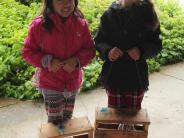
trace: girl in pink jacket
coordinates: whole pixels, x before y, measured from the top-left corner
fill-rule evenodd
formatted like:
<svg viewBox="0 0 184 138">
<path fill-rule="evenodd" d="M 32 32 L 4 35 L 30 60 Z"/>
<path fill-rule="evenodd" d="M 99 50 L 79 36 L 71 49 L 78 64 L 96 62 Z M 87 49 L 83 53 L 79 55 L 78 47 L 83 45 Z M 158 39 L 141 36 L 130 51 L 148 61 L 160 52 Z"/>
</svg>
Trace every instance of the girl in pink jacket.
<svg viewBox="0 0 184 138">
<path fill-rule="evenodd" d="M 44 0 L 43 5 L 43 9 L 41 15 L 33 20 L 30 26 L 27 38 L 26 38 L 24 43 L 24 47 L 22 51 L 22 55 L 25 61 L 37 68 L 36 79 L 38 90 L 43 94 L 44 100 L 45 105 L 48 117 L 48 122 L 51 122 L 55 124 L 62 124 L 66 120 L 72 117 L 73 109 L 74 107 L 75 97 L 81 85 L 82 81 L 82 67 L 88 64 L 92 59 L 95 55 L 95 50 L 93 41 L 89 31 L 88 26 L 86 20 L 82 19 L 82 13 L 77 9 L 78 0 Z"/>
</svg>

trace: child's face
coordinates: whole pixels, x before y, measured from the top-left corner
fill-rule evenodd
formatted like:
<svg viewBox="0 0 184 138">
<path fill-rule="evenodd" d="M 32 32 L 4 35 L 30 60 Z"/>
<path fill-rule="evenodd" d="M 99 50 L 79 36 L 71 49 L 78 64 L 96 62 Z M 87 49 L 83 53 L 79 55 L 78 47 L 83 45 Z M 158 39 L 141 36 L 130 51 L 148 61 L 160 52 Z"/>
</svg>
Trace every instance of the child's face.
<svg viewBox="0 0 184 138">
<path fill-rule="evenodd" d="M 75 4 L 74 0 L 53 0 L 53 8 L 55 12 L 57 12 L 60 16 L 64 17 L 68 17 L 74 10 Z"/>
</svg>

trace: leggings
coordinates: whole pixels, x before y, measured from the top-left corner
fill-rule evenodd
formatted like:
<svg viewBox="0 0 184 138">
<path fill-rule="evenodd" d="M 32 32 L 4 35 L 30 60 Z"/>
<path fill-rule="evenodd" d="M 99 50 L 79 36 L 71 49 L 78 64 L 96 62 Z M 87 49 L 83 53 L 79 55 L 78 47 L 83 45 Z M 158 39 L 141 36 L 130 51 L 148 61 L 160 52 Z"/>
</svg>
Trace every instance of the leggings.
<svg viewBox="0 0 184 138">
<path fill-rule="evenodd" d="M 48 118 L 48 122 L 51 122 L 55 124 L 59 124 L 62 123 L 67 120 L 71 118 L 72 116 L 75 102 L 76 92 L 67 92 L 71 94 L 68 96 L 66 96 L 66 92 L 57 92 L 50 90 L 43 89 L 41 90 L 42 94 L 43 94 L 45 107 Z"/>
</svg>

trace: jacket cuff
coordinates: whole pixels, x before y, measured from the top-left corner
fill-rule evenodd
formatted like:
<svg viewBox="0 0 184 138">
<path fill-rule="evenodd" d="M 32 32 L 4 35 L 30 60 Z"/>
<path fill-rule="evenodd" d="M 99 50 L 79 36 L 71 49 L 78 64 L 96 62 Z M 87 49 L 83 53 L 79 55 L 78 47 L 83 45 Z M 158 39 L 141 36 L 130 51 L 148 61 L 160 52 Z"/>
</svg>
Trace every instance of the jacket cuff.
<svg viewBox="0 0 184 138">
<path fill-rule="evenodd" d="M 80 61 L 78 57 L 76 57 L 77 63 L 76 68 L 80 68 Z"/>
<path fill-rule="evenodd" d="M 146 57 L 144 55 L 145 53 L 144 49 L 140 46 L 138 46 L 138 48 L 140 51 L 140 57 L 141 59 Z"/>
<path fill-rule="evenodd" d="M 42 65 L 44 68 L 48 68 L 50 65 L 53 58 L 53 56 L 48 54 L 46 55 L 44 55 L 42 59 Z"/>
<path fill-rule="evenodd" d="M 108 55 L 110 51 L 112 48 L 111 46 L 106 43 L 101 43 L 97 44 L 97 50 L 100 54 L 100 58 L 103 60 L 108 60 Z"/>
</svg>

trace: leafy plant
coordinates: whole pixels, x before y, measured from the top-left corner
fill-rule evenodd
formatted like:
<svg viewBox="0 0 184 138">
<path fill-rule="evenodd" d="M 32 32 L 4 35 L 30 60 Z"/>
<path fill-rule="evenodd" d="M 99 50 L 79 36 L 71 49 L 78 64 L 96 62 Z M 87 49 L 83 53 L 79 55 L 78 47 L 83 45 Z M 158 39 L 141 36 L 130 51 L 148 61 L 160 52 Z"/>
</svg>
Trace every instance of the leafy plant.
<svg viewBox="0 0 184 138">
<path fill-rule="evenodd" d="M 16 2 L 20 2 L 22 4 L 26 5 L 30 5 L 32 3 L 38 3 L 42 1 L 40 0 L 15 0 Z"/>
<path fill-rule="evenodd" d="M 183 61 L 184 57 L 184 29 L 183 31 L 184 25 L 184 10 L 179 2 L 175 0 L 156 0 L 156 4 L 157 6 L 160 19 L 162 35 L 163 43 L 163 49 L 162 51 L 155 59 L 159 64 L 164 65 L 174 63 L 181 61 Z"/>
<path fill-rule="evenodd" d="M 0 23 L 1 21 L 0 28 L 0 82 L 0 90 L 1 94 L 0 95 L 9 96 L 21 99 L 25 98 L 29 99 L 33 99 L 38 96 L 37 95 L 31 85 L 30 80 L 31 77 L 34 71 L 33 67 L 32 67 L 23 61 L 20 53 L 22 48 L 24 39 L 27 34 L 27 29 L 30 22 L 35 16 L 40 6 L 40 5 L 33 3 L 29 7 L 22 5 L 18 3 L 13 0 L 1 0 L 0 9 Z"/>
</svg>

